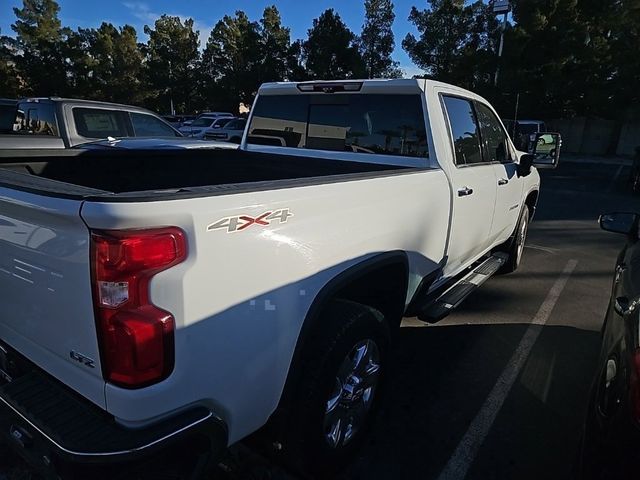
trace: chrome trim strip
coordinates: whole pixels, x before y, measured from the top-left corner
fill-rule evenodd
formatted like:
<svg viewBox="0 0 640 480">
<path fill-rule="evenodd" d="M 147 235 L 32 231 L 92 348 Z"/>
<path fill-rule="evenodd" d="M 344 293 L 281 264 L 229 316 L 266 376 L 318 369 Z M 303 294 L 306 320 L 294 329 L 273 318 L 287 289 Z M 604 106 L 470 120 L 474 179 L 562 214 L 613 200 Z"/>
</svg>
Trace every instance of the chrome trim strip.
<svg viewBox="0 0 640 480">
<path fill-rule="evenodd" d="M 139 452 L 158 444 L 187 430 L 215 416 L 210 411 L 207 416 L 188 425 L 172 433 L 143 446 L 128 450 L 113 452 L 101 452 L 95 453 L 77 452 L 69 450 L 63 447 L 51 438 L 16 409 L 6 400 L 0 395 L 0 400 L 24 421 L 37 431 L 41 435 L 58 449 L 63 452 L 70 455 L 85 457 L 102 457 L 121 456 Z"/>
</svg>

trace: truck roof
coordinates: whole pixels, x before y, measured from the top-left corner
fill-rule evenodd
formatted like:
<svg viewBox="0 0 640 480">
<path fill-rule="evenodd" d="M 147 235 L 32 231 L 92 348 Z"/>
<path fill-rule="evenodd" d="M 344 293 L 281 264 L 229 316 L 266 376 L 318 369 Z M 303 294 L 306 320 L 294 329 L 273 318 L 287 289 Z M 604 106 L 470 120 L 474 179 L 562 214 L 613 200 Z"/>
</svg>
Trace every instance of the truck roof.
<svg viewBox="0 0 640 480">
<path fill-rule="evenodd" d="M 369 93 L 400 94 L 419 93 L 434 87 L 445 87 L 449 89 L 453 89 L 470 98 L 482 99 L 476 94 L 457 86 L 433 80 L 412 78 L 414 79 L 361 79 L 339 80 L 318 80 L 298 82 L 273 82 L 263 84 L 258 91 L 260 95 L 276 95 L 321 92 L 348 91 Z"/>
<path fill-rule="evenodd" d="M 115 108 L 133 111 L 142 111 L 147 112 L 151 111 L 145 108 L 131 105 L 91 100 L 56 97 L 29 97 L 19 100 L 22 102 L 47 103 L 60 103 L 87 106 Z"/>
</svg>

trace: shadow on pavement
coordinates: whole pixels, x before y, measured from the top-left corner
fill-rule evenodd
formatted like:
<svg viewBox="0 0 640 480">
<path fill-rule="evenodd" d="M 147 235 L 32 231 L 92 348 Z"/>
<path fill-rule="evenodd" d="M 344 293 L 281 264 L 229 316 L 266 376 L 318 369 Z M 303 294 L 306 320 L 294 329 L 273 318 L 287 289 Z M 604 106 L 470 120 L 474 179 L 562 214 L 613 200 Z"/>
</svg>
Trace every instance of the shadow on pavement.
<svg viewBox="0 0 640 480">
<path fill-rule="evenodd" d="M 387 398 L 369 443 L 344 478 L 436 478 L 479 410 L 529 325 L 513 325 L 480 325 L 450 326 L 443 328 L 418 327 L 401 329 Z M 492 446 L 486 451 L 482 448 L 467 478 L 490 479 L 567 478 L 576 452 L 590 384 L 599 345 L 599 333 L 579 330 L 571 327 L 545 327 L 542 332 L 487 438 Z"/>
</svg>

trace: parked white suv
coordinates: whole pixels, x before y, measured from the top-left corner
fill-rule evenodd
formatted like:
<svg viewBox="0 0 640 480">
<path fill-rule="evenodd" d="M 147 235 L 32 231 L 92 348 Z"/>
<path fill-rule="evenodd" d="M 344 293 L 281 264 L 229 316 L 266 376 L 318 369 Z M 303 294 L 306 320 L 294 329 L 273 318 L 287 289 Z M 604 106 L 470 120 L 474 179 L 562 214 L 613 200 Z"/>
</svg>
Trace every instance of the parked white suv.
<svg viewBox="0 0 640 480">
<path fill-rule="evenodd" d="M 204 139 L 209 140 L 216 140 L 220 141 L 240 144 L 247 124 L 247 120 L 242 118 L 234 118 L 219 128 L 211 128 L 205 131 L 204 135 Z"/>
<path fill-rule="evenodd" d="M 189 125 L 181 126 L 179 130 L 184 136 L 200 139 L 204 139 L 206 132 L 217 127 L 220 128 L 230 121 L 235 118 L 235 117 L 230 114 L 223 114 L 219 115 L 215 114 L 203 115 L 194 120 Z"/>
<path fill-rule="evenodd" d="M 494 273 L 515 271 L 521 260 L 528 224 L 535 210 L 540 185 L 535 155 L 517 152 L 493 108 L 480 96 L 450 85 L 425 80 L 370 80 L 268 84 L 261 87 L 238 150 L 146 150 L 86 151 L 74 156 L 52 155 L 16 157 L 0 151 L 0 286 L 3 302 L 0 325 L 0 434 L 43 472 L 100 467 L 91 478 L 117 468 L 130 474 L 141 461 L 146 473 L 181 452 L 214 458 L 226 447 L 259 430 L 274 455 L 295 469 L 316 473 L 338 470 L 363 441 L 379 400 L 383 377 L 389 373 L 390 344 L 404 314 L 434 322 L 446 315 Z M 556 166 L 559 151 L 551 158 L 546 154 L 542 167 Z"/>
</svg>

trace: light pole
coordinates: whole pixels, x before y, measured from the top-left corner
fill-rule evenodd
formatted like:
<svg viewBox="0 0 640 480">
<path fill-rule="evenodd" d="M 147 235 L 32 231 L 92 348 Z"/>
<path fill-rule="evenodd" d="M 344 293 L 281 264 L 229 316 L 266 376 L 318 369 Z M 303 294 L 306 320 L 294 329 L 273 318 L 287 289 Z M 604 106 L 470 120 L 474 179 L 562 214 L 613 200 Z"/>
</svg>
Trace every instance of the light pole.
<svg viewBox="0 0 640 480">
<path fill-rule="evenodd" d="M 501 26 L 501 32 L 498 53 L 498 62 L 494 78 L 494 86 L 497 87 L 500 70 L 501 59 L 503 50 L 504 42 L 504 34 L 506 29 L 507 21 L 508 14 L 510 10 L 510 4 L 509 0 L 494 0 L 493 5 L 493 10 L 494 14 L 498 15 L 503 14 L 503 22 Z"/>
</svg>

